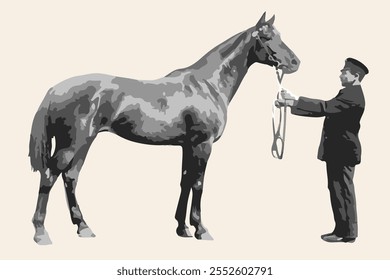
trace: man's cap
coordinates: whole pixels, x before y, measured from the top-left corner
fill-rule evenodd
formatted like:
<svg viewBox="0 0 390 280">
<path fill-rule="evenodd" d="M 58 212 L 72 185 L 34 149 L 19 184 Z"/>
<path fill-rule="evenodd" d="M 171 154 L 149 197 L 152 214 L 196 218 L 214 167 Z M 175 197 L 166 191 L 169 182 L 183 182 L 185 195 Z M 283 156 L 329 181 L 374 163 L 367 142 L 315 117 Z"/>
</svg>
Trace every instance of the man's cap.
<svg viewBox="0 0 390 280">
<path fill-rule="evenodd" d="M 345 61 L 345 65 L 343 69 L 349 68 L 359 72 L 363 72 L 364 74 L 368 74 L 369 72 L 368 68 L 361 62 L 356 59 L 352 58 L 347 58 Z"/>
</svg>

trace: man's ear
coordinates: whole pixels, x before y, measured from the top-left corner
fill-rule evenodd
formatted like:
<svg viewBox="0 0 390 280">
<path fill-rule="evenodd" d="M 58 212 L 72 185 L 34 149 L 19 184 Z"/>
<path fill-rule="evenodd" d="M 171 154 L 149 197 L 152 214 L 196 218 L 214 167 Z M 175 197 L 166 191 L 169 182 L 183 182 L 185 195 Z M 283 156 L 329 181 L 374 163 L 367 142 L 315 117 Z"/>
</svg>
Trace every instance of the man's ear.
<svg viewBox="0 0 390 280">
<path fill-rule="evenodd" d="M 355 73 L 355 77 L 356 77 L 359 82 L 360 80 L 360 74 L 361 73 L 357 72 Z"/>
</svg>

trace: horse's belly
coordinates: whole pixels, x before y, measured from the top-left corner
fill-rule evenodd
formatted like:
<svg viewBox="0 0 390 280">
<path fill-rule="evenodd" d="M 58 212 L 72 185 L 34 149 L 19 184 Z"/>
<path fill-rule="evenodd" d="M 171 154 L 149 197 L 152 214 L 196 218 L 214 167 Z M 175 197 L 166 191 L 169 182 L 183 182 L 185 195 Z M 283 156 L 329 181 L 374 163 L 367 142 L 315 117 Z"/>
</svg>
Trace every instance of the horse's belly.
<svg viewBox="0 0 390 280">
<path fill-rule="evenodd" d="M 113 132 L 122 137 L 129 140 L 143 143 L 154 144 L 180 144 L 185 134 L 185 128 L 180 115 L 170 116 L 156 112 L 153 114 L 150 113 L 146 114 L 138 109 L 134 109 L 120 115 L 112 124 L 112 128 Z"/>
<path fill-rule="evenodd" d="M 185 131 L 178 122 L 173 122 L 169 123 L 162 121 L 146 120 L 140 124 L 136 124 L 132 132 L 137 135 L 156 143 L 163 142 L 171 141 L 172 143 L 181 142 L 180 139 L 185 135 Z"/>
</svg>

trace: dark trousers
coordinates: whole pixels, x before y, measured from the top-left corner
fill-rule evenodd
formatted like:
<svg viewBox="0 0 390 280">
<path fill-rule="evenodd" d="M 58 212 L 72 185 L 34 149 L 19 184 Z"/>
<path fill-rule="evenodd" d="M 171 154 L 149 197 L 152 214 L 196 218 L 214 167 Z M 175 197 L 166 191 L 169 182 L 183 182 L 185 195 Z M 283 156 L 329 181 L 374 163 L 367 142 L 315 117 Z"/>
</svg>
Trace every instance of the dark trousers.
<svg viewBox="0 0 390 280">
<path fill-rule="evenodd" d="M 353 179 L 355 167 L 331 162 L 326 163 L 327 168 L 328 188 L 330 192 L 331 203 L 335 222 L 335 227 L 334 234 L 340 237 L 347 237 L 356 238 L 358 233 L 357 222 L 356 200 Z"/>
</svg>

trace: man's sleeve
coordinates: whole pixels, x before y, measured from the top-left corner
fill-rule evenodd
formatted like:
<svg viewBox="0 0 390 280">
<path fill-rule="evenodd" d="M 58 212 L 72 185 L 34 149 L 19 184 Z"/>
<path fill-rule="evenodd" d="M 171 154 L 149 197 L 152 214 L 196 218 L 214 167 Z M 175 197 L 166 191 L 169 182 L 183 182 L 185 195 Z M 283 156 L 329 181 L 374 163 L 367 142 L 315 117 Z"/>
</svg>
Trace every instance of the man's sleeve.
<svg viewBox="0 0 390 280">
<path fill-rule="evenodd" d="M 354 102 L 350 100 L 340 97 L 336 97 L 328 101 L 325 101 L 317 99 L 313 99 L 305 97 L 300 97 L 295 105 L 291 109 L 291 113 L 296 115 L 312 117 L 321 117 L 339 113 L 353 106 Z"/>
</svg>

